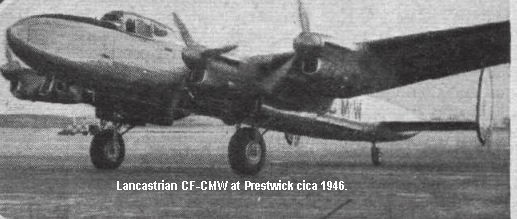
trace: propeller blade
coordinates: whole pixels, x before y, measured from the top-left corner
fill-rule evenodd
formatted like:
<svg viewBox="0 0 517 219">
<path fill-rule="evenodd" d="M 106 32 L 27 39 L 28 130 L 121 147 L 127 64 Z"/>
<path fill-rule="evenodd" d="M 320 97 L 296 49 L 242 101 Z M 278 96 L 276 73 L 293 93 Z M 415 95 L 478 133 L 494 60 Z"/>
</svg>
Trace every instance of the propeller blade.
<svg viewBox="0 0 517 219">
<path fill-rule="evenodd" d="M 221 55 L 229 52 L 237 48 L 239 46 L 237 45 L 226 45 L 228 46 L 220 47 L 221 48 L 208 49 L 203 52 L 203 56 L 208 58 L 209 57 L 213 57 Z"/>
<path fill-rule="evenodd" d="M 1 72 L 3 76 L 7 78 L 10 78 L 10 75 L 12 75 L 14 71 L 21 69 L 21 66 L 19 62 L 14 59 L 12 52 L 7 44 L 5 44 L 5 56 L 7 60 L 7 63 L 1 66 L 0 67 L 0 74 Z"/>
<path fill-rule="evenodd" d="M 13 92 L 19 89 L 19 85 L 18 87 L 19 83 L 20 85 L 19 81 L 15 80 L 11 80 L 13 81 L 10 81 L 10 91 Z"/>
<path fill-rule="evenodd" d="M 7 45 L 6 44 L 5 51 L 5 55 L 9 64 L 10 63 L 13 61 L 13 57 L 11 52 Z"/>
<path fill-rule="evenodd" d="M 237 45 L 231 45 L 225 46 L 218 48 L 208 48 L 205 46 L 199 44 L 193 39 L 186 26 L 177 13 L 173 13 L 174 21 L 177 27 L 180 32 L 182 38 L 186 45 L 182 52 L 182 58 L 187 67 L 192 70 L 196 69 L 197 70 L 204 69 L 206 66 L 207 59 L 218 56 L 231 51 L 237 48 Z"/>
<path fill-rule="evenodd" d="M 0 67 L 0 72 L 2 76 L 8 80 L 14 80 L 16 77 L 17 71 L 21 70 L 22 68 L 19 62 L 15 60 L 14 59 L 12 54 L 9 48 L 7 46 L 5 50 L 5 55 L 7 59 L 7 63 L 1 66 Z"/>
<path fill-rule="evenodd" d="M 298 0 L 298 6 L 299 19 L 302 31 L 303 32 L 311 32 L 310 27 L 310 23 L 307 12 L 302 1 L 303 0 Z"/>
<path fill-rule="evenodd" d="M 191 46 L 198 45 L 197 42 L 195 42 L 189 32 L 189 31 L 186 26 L 181 19 L 176 13 L 173 13 L 174 21 L 176 25 L 176 26 L 179 30 L 183 40 L 187 46 Z"/>
<path fill-rule="evenodd" d="M 19 62 L 15 60 L 12 53 L 8 47 L 6 47 L 5 51 L 5 55 L 7 59 L 7 63 L 3 65 L 0 67 L 0 71 L 4 76 L 4 77 L 14 71 L 21 69 L 21 66 Z"/>
</svg>

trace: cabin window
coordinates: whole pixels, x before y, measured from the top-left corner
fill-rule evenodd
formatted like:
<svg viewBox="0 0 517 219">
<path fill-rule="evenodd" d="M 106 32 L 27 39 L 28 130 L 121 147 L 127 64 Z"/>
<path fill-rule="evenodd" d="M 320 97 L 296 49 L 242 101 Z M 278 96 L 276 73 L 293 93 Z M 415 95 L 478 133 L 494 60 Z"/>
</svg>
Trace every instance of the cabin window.
<svg viewBox="0 0 517 219">
<path fill-rule="evenodd" d="M 148 37 L 152 37 L 152 27 L 148 24 L 141 20 L 137 20 L 137 33 L 142 36 Z"/>
<path fill-rule="evenodd" d="M 159 37 L 163 37 L 167 36 L 168 32 L 167 34 L 167 31 L 161 28 L 156 25 L 154 25 L 154 35 L 155 35 Z"/>
<path fill-rule="evenodd" d="M 136 28 L 135 21 L 131 19 L 128 19 L 126 22 L 126 31 L 131 33 L 135 33 Z"/>
<path fill-rule="evenodd" d="M 101 20 L 106 21 L 116 22 L 120 22 L 120 16 L 116 14 L 105 14 L 101 19 Z"/>
</svg>

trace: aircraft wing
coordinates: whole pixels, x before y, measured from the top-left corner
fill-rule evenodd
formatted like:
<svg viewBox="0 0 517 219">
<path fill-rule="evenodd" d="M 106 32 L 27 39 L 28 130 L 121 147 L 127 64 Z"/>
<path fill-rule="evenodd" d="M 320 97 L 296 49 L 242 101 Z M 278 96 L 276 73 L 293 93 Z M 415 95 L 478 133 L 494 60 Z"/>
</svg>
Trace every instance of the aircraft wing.
<svg viewBox="0 0 517 219">
<path fill-rule="evenodd" d="M 316 100 L 324 97 L 331 98 L 347 98 L 374 93 L 430 79 L 435 79 L 510 62 L 510 21 L 503 21 L 422 33 L 364 42 L 351 45 L 342 43 L 328 35 L 311 31 L 310 23 L 302 1 L 299 1 L 299 18 L 302 32 L 293 40 L 294 55 L 292 59 L 281 68 L 271 71 L 270 78 L 279 78 L 279 80 L 270 80 L 268 85 L 272 84 L 269 93 L 280 96 L 283 100 L 298 99 L 294 102 L 300 102 L 296 95 L 312 96 L 311 100 Z M 290 90 L 285 87 L 296 88 L 294 93 Z"/>
<path fill-rule="evenodd" d="M 279 83 L 278 87 L 288 84 L 306 89 L 308 93 L 316 94 L 323 97 L 346 98 L 374 93 L 427 80 L 440 78 L 510 62 L 510 28 L 509 21 L 478 25 L 397 37 L 360 43 L 348 47 L 344 46 L 337 41 L 325 35 L 309 32 L 303 32 L 295 40 L 295 57 L 284 81 Z"/>
<path fill-rule="evenodd" d="M 475 26 L 452 29 L 405 36 L 361 43 L 359 52 L 361 53 L 361 68 L 367 69 L 371 66 L 375 66 L 386 74 L 392 74 L 397 81 L 392 86 L 401 86 L 425 80 L 438 78 L 510 62 L 510 25 L 508 20 L 503 22 L 492 23 Z"/>
</svg>

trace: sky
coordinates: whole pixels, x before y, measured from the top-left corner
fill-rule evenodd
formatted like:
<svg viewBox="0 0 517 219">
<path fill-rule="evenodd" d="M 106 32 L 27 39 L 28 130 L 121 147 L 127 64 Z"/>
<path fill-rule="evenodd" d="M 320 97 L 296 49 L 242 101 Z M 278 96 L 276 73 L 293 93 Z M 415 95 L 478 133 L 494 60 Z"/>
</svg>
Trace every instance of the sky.
<svg viewBox="0 0 517 219">
<path fill-rule="evenodd" d="M 5 1 L 2 5 L 11 2 L 0 13 L 0 38 L 5 40 L 5 28 L 21 18 L 35 14 L 56 13 L 70 14 L 93 17 L 100 17 L 105 13 L 112 10 L 123 10 L 132 11 L 157 20 L 173 27 L 171 12 L 175 11 L 180 14 L 197 41 L 212 47 L 233 43 L 241 46 L 235 52 L 237 56 L 286 51 L 292 50 L 292 40 L 300 31 L 298 20 L 296 0 L 177 0 L 151 0 L 147 1 L 133 0 L 112 1 L 58 0 Z M 509 19 L 509 0 L 442 0 L 438 1 L 420 0 L 305 0 L 313 31 L 329 34 L 342 42 L 353 43 L 423 32 L 500 21 Z M 437 80 L 425 82 L 399 89 L 389 91 L 374 95 L 429 117 L 439 117 L 446 118 L 457 115 L 466 118 L 474 118 L 476 82 L 479 71 Z M 0 114 L 7 101 L 11 112 L 75 115 L 93 115 L 93 109 L 84 105 L 68 106 L 26 102 L 17 100 L 9 94 L 7 82 L 2 78 L 0 82 Z M 509 88 L 509 64 L 492 68 L 496 95 L 496 114 L 500 117 L 508 116 Z M 0 63 L 5 63 L 5 57 L 0 56 Z M 4 50 L 3 42 L 0 49 Z"/>
</svg>

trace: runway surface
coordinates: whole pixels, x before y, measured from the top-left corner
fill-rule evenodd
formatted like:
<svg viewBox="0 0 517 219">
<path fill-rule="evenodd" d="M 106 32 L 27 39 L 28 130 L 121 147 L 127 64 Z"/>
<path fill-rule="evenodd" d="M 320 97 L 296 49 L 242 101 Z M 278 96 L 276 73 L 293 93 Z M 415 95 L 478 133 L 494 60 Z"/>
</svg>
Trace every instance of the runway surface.
<svg viewBox="0 0 517 219">
<path fill-rule="evenodd" d="M 258 176 L 246 177 L 234 175 L 227 164 L 227 144 L 234 130 L 230 127 L 195 127 L 185 128 L 175 127 L 164 129 L 137 129 L 126 135 L 126 158 L 120 169 L 112 171 L 101 171 L 93 168 L 88 156 L 90 136 L 57 136 L 58 129 L 0 129 L 0 214 L 6 218 L 43 217 L 138 217 L 145 216 L 187 218 L 191 217 L 226 218 L 321 218 L 327 216 L 331 218 L 508 218 L 510 213 L 509 202 L 509 137 L 506 131 L 495 131 L 491 149 L 480 148 L 474 132 L 427 132 L 407 141 L 378 144 L 383 153 L 383 166 L 373 167 L 370 160 L 370 145 L 366 143 L 330 141 L 303 138 L 299 147 L 291 147 L 286 144 L 281 134 L 272 132 L 266 135 L 268 163 Z M 340 191 L 222 191 L 117 191 L 116 181 L 124 182 L 145 183 L 162 180 L 169 182 L 196 181 L 209 180 L 262 182 L 279 180 L 297 182 L 343 181 L 347 190 Z"/>
</svg>

